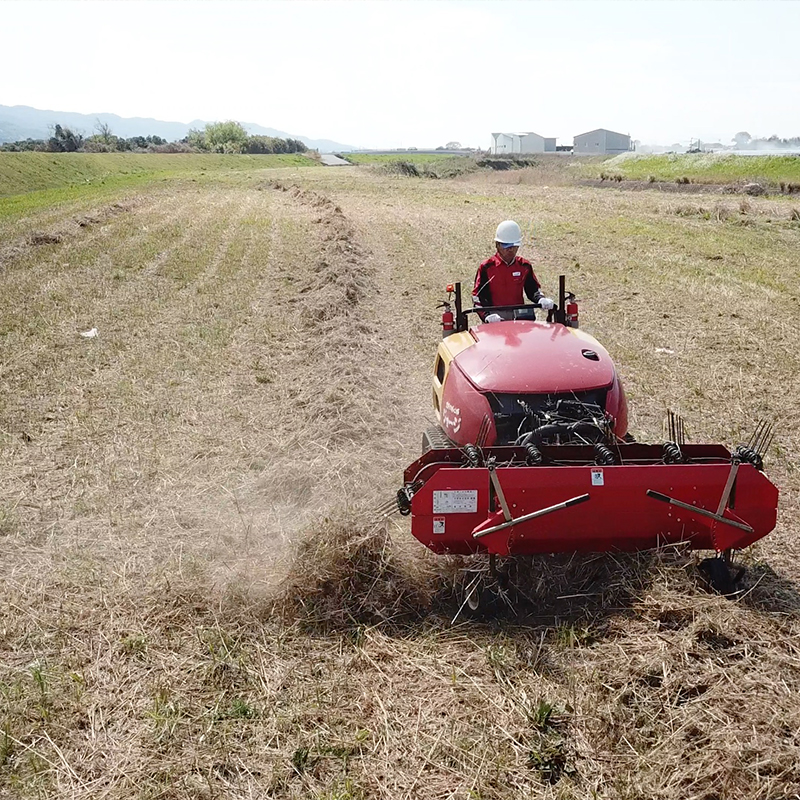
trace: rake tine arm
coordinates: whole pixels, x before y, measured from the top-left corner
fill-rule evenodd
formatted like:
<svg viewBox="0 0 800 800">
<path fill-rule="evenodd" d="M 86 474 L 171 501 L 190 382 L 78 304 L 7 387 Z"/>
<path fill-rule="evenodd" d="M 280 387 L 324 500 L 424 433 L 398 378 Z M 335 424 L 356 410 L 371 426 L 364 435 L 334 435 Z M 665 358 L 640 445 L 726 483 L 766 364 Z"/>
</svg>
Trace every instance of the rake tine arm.
<svg viewBox="0 0 800 800">
<path fill-rule="evenodd" d="M 591 496 L 587 493 L 562 502 L 508 521 L 484 530 L 473 533 L 473 538 L 478 539 L 491 533 L 511 527 L 518 524 L 532 520 L 545 515 L 589 500 Z"/>
<path fill-rule="evenodd" d="M 709 518 L 721 523 L 729 525 L 750 533 L 754 532 L 753 528 L 750 526 L 714 513 L 705 509 L 675 499 L 654 490 L 647 490 L 646 494 L 650 497 Z"/>
</svg>

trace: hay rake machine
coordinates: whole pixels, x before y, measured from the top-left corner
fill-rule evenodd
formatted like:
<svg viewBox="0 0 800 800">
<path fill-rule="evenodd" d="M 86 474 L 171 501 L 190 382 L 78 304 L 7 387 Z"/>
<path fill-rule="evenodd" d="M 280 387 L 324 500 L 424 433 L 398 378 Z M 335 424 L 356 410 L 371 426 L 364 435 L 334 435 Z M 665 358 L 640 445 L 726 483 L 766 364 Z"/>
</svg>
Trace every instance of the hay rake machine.
<svg viewBox="0 0 800 800">
<path fill-rule="evenodd" d="M 439 424 L 423 433 L 423 455 L 407 467 L 396 500 L 397 511 L 411 517 L 412 535 L 437 554 L 487 554 L 489 577 L 503 578 L 497 567 L 498 558 L 572 552 L 627 552 L 683 543 L 694 549 L 716 552 L 701 565 L 713 587 L 729 595 L 742 575 L 733 568 L 731 555 L 771 532 L 776 524 L 778 490 L 763 472 L 763 457 L 772 439 L 772 426 L 761 422 L 748 443 L 730 451 L 721 444 L 687 444 L 682 418 L 669 413 L 667 441 L 657 444 L 639 443 L 628 434 L 627 404 L 622 384 L 607 350 L 578 327 L 578 306 L 560 277 L 559 302 L 546 321 L 535 321 L 530 305 L 462 310 L 460 284 L 448 286 L 448 299 L 443 302 L 443 336 L 434 365 L 431 395 Z M 469 316 L 478 313 L 504 315 L 504 321 L 469 326 Z M 472 610 L 480 602 L 476 579 L 464 598 Z"/>
</svg>

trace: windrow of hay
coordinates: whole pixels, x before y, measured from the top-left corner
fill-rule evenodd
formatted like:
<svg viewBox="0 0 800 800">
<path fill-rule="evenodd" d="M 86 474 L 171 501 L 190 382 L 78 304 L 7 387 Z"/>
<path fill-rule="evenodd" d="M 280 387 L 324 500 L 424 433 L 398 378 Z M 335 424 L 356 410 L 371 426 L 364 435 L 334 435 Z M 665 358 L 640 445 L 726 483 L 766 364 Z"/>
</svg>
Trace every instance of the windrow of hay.
<svg viewBox="0 0 800 800">
<path fill-rule="evenodd" d="M 96 208 L 92 212 L 75 216 L 67 220 L 61 220 L 56 226 L 46 229 L 36 228 L 28 232 L 15 237 L 11 237 L 0 245 L 0 269 L 8 266 L 31 248 L 36 248 L 48 245 L 60 244 L 66 239 L 80 235 L 84 229 L 101 224 L 120 214 L 130 212 L 133 206 L 130 201 L 113 203 Z"/>
<path fill-rule="evenodd" d="M 373 170 L 381 174 L 434 179 L 441 179 L 454 178 L 476 172 L 485 165 L 473 158 L 461 157 L 459 158 L 442 158 L 438 160 L 416 163 L 401 159 L 386 162 L 372 167 Z"/>
<path fill-rule="evenodd" d="M 303 332 L 284 348 L 274 344 L 265 355 L 265 364 L 274 364 L 273 373 L 279 374 L 288 394 L 285 415 L 299 431 L 305 428 L 309 446 L 347 448 L 355 467 L 361 463 L 359 457 L 348 448 L 371 437 L 375 429 L 391 426 L 394 411 L 380 403 L 382 361 L 389 357 L 389 343 L 383 335 L 371 304 L 379 294 L 372 258 L 359 243 L 354 228 L 337 205 L 320 193 L 276 181 L 274 188 L 286 193 L 310 214 L 309 221 L 314 240 L 303 242 L 294 262 L 290 266 L 290 280 L 284 292 L 275 292 L 272 313 L 286 316 L 292 327 Z"/>
<path fill-rule="evenodd" d="M 296 289 L 297 294 L 289 299 L 302 324 L 312 334 L 323 335 L 334 327 L 331 323 L 338 324 L 358 315 L 358 304 L 368 294 L 377 292 L 373 270 L 368 256 L 357 242 L 354 229 L 339 207 L 322 194 L 275 182 L 275 188 L 287 192 L 304 204 L 320 212 L 314 221 L 320 245 L 313 267 L 300 273 L 300 282 Z"/>
</svg>

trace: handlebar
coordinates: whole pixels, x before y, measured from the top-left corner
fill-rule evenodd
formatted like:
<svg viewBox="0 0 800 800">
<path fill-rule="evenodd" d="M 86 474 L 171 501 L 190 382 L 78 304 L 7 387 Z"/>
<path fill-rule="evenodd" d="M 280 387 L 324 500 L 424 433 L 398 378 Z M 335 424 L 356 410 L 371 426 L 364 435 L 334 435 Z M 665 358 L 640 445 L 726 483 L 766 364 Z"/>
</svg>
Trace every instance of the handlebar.
<svg viewBox="0 0 800 800">
<path fill-rule="evenodd" d="M 502 306 L 496 306 L 476 308 L 467 309 L 463 310 L 462 314 L 479 313 L 493 313 L 526 309 L 543 309 L 538 303 L 530 304 L 525 304 Z M 546 310 L 558 311 L 558 306 L 554 305 L 552 309 L 548 309 Z"/>
<path fill-rule="evenodd" d="M 545 310 L 537 303 L 524 304 L 501 306 L 496 306 L 466 309 L 462 312 L 463 316 L 463 320 L 465 328 L 468 326 L 467 314 L 476 314 L 487 315 L 501 312 L 518 311 L 534 309 L 538 309 Z M 546 309 L 547 313 L 546 321 L 549 323 L 556 321 L 561 321 L 558 306 L 554 305 L 551 309 Z"/>
</svg>

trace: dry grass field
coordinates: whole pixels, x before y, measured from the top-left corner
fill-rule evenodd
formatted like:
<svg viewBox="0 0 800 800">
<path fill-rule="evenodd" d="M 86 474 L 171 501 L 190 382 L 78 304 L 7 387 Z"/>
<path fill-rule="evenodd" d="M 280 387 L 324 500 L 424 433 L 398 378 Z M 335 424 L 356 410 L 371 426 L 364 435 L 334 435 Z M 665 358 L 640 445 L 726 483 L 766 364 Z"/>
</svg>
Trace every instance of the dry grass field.
<svg viewBox="0 0 800 800">
<path fill-rule="evenodd" d="M 0 796 L 12 798 L 199 798 L 438 799 L 771 800 L 800 797 L 800 473 L 800 222 L 792 198 L 668 193 L 587 187 L 531 169 L 429 181 L 388 175 L 372 168 L 312 168 L 209 174 L 200 182 L 174 176 L 0 217 Z M 582 325 L 609 348 L 626 382 L 636 438 L 660 442 L 667 407 L 683 414 L 691 441 L 740 442 L 762 418 L 778 426 L 766 469 L 782 491 L 778 528 L 741 557 L 748 569 L 744 593 L 731 601 L 706 592 L 695 576 L 694 555 L 678 552 L 535 559 L 530 567 L 535 608 L 518 617 L 450 624 L 461 563 L 431 556 L 411 538 L 405 518 L 376 524 L 375 509 L 392 496 L 431 419 L 429 371 L 439 334 L 437 304 L 447 281 L 471 282 L 477 263 L 491 252 L 494 226 L 511 216 L 530 233 L 524 251 L 551 293 L 563 272 L 581 301 Z"/>
</svg>

